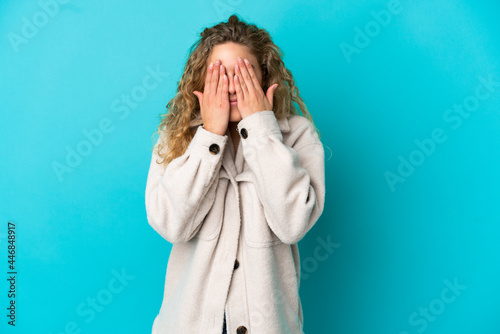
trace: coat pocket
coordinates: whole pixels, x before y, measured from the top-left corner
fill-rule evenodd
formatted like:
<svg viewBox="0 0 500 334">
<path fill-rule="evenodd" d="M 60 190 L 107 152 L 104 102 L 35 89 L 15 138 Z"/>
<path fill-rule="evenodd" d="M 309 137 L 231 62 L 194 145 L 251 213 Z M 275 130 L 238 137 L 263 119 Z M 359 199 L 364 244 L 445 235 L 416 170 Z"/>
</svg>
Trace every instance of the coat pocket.
<svg viewBox="0 0 500 334">
<path fill-rule="evenodd" d="M 203 240 L 211 240 L 215 238 L 219 235 L 221 230 L 222 224 L 223 215 L 221 213 L 218 217 L 215 213 L 214 215 L 214 210 L 211 210 L 207 215 L 203 222 L 202 222 L 199 230 L 195 236 L 196 237 Z"/>
<path fill-rule="evenodd" d="M 243 189 L 242 185 L 241 194 L 241 198 L 243 209 L 243 217 L 242 222 L 243 238 L 248 246 L 257 248 L 268 247 L 282 243 L 281 241 L 271 229 L 267 222 L 263 206 L 258 196 L 252 183 L 246 183 Z"/>
<path fill-rule="evenodd" d="M 224 205 L 226 196 L 226 192 L 229 180 L 225 179 L 220 179 L 218 182 L 215 198 L 214 202 L 210 210 L 201 223 L 198 231 L 194 236 L 198 238 L 204 240 L 210 240 L 214 239 L 219 236 L 222 228 L 224 212 Z"/>
</svg>

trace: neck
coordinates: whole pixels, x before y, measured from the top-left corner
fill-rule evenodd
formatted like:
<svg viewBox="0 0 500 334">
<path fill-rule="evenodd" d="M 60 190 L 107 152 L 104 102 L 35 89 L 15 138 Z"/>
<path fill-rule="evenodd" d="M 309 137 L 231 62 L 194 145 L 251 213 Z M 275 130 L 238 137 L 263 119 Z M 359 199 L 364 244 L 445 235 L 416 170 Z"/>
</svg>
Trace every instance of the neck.
<svg viewBox="0 0 500 334">
<path fill-rule="evenodd" d="M 237 128 L 238 122 L 229 122 L 228 124 L 228 128 L 230 133 L 233 138 L 234 138 L 234 135 L 237 135 Z"/>
<path fill-rule="evenodd" d="M 237 128 L 238 122 L 229 122 L 228 126 L 231 139 L 232 140 L 235 151 L 235 155 L 236 155 L 237 149 L 239 142 L 239 135 L 237 131 Z"/>
</svg>

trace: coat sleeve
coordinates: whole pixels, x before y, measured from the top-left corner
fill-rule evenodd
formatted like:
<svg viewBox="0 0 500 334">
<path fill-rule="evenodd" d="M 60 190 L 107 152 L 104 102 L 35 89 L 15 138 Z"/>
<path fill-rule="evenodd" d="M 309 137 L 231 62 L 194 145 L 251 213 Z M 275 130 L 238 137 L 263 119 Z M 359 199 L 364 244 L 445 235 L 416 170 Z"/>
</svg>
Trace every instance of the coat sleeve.
<svg viewBox="0 0 500 334">
<path fill-rule="evenodd" d="M 146 183 L 145 202 L 148 223 L 165 239 L 172 243 L 186 242 L 196 234 L 201 223 L 214 204 L 219 172 L 222 162 L 224 150 L 228 139 L 227 135 L 219 135 L 206 130 L 203 126 L 199 126 L 191 142 L 183 155 L 174 159 L 166 167 L 156 163 L 156 159 L 160 160 L 157 153 L 158 141 L 154 148 Z"/>
<path fill-rule="evenodd" d="M 296 137 L 292 148 L 284 144 L 282 134 L 273 111 L 260 111 L 247 116 L 238 123 L 238 132 L 241 138 L 244 158 L 252 172 L 257 193 L 263 207 L 267 222 L 270 228 L 283 243 L 290 244 L 296 243 L 303 238 L 323 213 L 325 194 L 324 148 L 311 122 L 304 118 L 308 122 L 302 122 L 291 135 Z"/>
</svg>

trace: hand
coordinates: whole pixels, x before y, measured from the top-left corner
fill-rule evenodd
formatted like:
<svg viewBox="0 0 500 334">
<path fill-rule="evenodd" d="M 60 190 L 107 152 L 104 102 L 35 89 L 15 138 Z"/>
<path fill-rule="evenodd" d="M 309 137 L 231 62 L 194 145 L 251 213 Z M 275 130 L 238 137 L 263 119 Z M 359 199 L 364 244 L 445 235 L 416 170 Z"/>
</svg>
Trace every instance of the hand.
<svg viewBox="0 0 500 334">
<path fill-rule="evenodd" d="M 273 94 L 278 85 L 277 83 L 269 87 L 265 96 L 251 64 L 246 58 L 244 61 L 238 56 L 238 62 L 235 66 L 235 89 L 237 94 L 238 108 L 243 119 L 244 118 L 258 111 L 272 110 L 273 104 Z"/>
<path fill-rule="evenodd" d="M 195 91 L 193 92 L 198 98 L 200 105 L 200 111 L 203 122 L 203 127 L 209 131 L 220 135 L 224 135 L 227 129 L 230 117 L 230 107 L 228 91 L 228 79 L 223 65 L 221 65 L 220 60 L 216 59 L 215 65 L 212 64 L 208 67 L 204 86 L 204 92 Z"/>
</svg>

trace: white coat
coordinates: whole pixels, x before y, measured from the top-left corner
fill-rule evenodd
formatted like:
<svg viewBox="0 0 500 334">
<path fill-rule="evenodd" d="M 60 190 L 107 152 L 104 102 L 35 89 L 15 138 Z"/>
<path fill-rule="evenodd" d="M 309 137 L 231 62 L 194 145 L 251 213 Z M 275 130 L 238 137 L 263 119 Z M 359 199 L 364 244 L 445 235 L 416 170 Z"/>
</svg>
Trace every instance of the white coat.
<svg viewBox="0 0 500 334">
<path fill-rule="evenodd" d="M 303 116 L 295 115 L 277 121 L 273 110 L 256 112 L 242 119 L 236 127 L 240 138 L 236 158 L 229 130 L 222 136 L 206 130 L 202 124 L 197 126 L 196 132 L 185 153 L 170 162 L 166 168 L 156 163 L 158 155 L 153 151 L 145 194 L 147 218 L 150 225 L 163 238 L 173 244 L 166 270 L 164 294 L 160 310 L 153 323 L 152 334 L 222 334 L 224 312 L 226 312 L 227 333 L 272 334 L 303 334 L 303 313 L 299 295 L 300 261 L 297 243 L 313 226 L 323 212 L 325 196 L 324 149 L 312 123 Z"/>
</svg>

